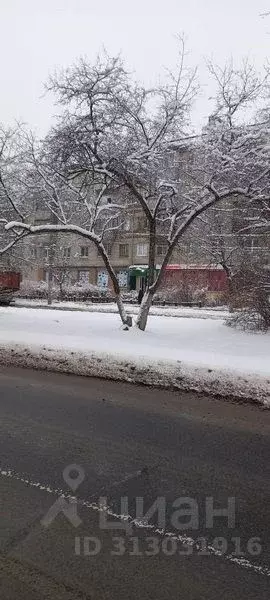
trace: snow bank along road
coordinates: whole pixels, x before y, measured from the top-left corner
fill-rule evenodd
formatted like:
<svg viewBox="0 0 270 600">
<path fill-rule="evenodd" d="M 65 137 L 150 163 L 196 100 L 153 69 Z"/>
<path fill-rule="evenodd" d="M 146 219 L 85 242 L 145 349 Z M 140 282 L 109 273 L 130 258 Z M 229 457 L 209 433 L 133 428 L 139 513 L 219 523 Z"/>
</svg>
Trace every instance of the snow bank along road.
<svg viewBox="0 0 270 600">
<path fill-rule="evenodd" d="M 254 407 L 221 402 L 201 396 L 200 403 L 193 393 L 156 390 L 116 382 L 1 367 L 0 374 L 0 483 L 1 490 L 0 597 L 4 600 L 127 600 L 169 600 L 179 598 L 183 600 L 215 600 L 219 597 L 228 600 L 269 600 L 270 572 L 270 478 L 269 451 L 270 413 Z M 76 512 L 81 524 L 75 527 L 63 513 L 55 514 L 48 525 L 48 512 L 63 493 L 67 504 L 70 495 L 77 498 Z M 235 499 L 235 510 L 226 516 L 213 516 L 213 523 L 206 523 L 206 498 L 213 498 L 213 508 L 227 508 L 230 497 Z M 144 514 L 158 497 L 166 508 L 163 523 L 155 512 L 148 521 L 141 517 L 135 507 L 136 496 Z M 193 503 L 193 522 L 184 514 L 175 519 L 181 498 Z M 68 475 L 72 464 L 77 464 L 81 475 L 74 488 Z M 125 497 L 125 521 L 120 499 Z M 88 548 L 88 537 L 97 539 Z M 106 520 L 115 526 L 113 530 L 106 527 Z M 100 506 L 100 497 L 106 498 L 106 505 Z M 128 533 L 123 526 L 128 521 L 130 525 Z M 91 556 L 94 547 L 98 550 Z"/>
<path fill-rule="evenodd" d="M 159 316 L 150 317 L 147 332 L 142 332 L 134 328 L 123 332 L 118 315 L 106 314 L 19 308 L 0 308 L 0 328 L 1 332 L 0 363 L 25 366 L 84 375 L 88 375 L 166 387 L 193 390 L 263 402 L 270 405 L 270 335 L 239 332 L 226 327 L 221 320 L 191 318 L 187 319 L 168 318 Z"/>
</svg>

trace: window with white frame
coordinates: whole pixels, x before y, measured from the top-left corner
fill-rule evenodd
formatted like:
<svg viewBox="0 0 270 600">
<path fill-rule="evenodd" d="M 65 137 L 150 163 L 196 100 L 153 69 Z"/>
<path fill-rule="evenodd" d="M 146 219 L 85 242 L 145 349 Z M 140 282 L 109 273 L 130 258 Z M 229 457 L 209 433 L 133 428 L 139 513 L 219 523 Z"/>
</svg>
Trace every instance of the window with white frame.
<svg viewBox="0 0 270 600">
<path fill-rule="evenodd" d="M 136 253 L 137 257 L 147 257 L 148 251 L 148 244 L 144 243 L 139 243 L 141 244 L 137 244 L 136 249 Z"/>
<path fill-rule="evenodd" d="M 80 256 L 83 257 L 88 257 L 89 255 L 89 247 L 87 246 L 81 246 L 80 251 Z"/>
</svg>

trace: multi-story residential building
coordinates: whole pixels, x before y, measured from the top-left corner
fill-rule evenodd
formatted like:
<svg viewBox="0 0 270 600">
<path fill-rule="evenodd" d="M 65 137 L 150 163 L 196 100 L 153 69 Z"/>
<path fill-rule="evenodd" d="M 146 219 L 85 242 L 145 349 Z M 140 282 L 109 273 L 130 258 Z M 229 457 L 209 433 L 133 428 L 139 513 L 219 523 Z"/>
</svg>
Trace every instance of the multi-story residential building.
<svg viewBox="0 0 270 600">
<path fill-rule="evenodd" d="M 44 280 L 48 278 L 48 273 L 53 271 L 55 277 L 62 277 L 71 283 L 80 282 L 94 284 L 105 288 L 110 285 L 108 274 L 104 266 L 103 260 L 93 242 L 87 240 L 77 235 L 53 233 L 27 238 L 25 248 L 26 256 L 28 261 L 23 270 L 23 276 L 33 280 Z M 149 249 L 149 233 L 147 220 L 140 206 L 133 201 L 126 209 L 124 223 L 120 224 L 120 217 L 116 215 L 109 225 L 114 228 L 104 236 L 104 244 L 112 264 L 117 274 L 121 288 L 131 290 L 136 290 L 144 288 L 147 276 Z M 201 248 L 196 244 L 192 244 L 187 235 L 185 241 L 177 246 L 170 260 L 170 265 L 207 262 L 207 258 L 203 259 Z M 187 161 L 188 151 L 186 147 L 182 147 L 167 156 L 168 164 L 167 168 L 174 178 L 181 179 L 187 187 L 185 169 L 180 173 L 184 155 Z M 33 222 L 38 226 L 52 221 L 53 217 L 42 206 L 38 200 Z M 161 231 L 156 248 L 156 269 L 160 265 L 167 250 L 166 238 Z"/>
<path fill-rule="evenodd" d="M 196 231 L 191 230 L 180 240 L 170 259 L 168 267 L 168 281 L 182 281 L 181 269 L 186 271 L 189 267 L 195 279 L 200 267 L 204 274 L 200 280 L 207 281 L 205 273 L 209 269 L 209 280 L 214 280 L 213 269 L 221 271 L 223 267 L 220 258 L 220 249 L 224 245 L 228 256 L 239 264 L 243 256 L 242 244 L 249 250 L 253 248 L 257 251 L 265 244 L 265 239 L 249 235 L 238 240 L 237 232 L 244 225 L 243 218 L 244 212 L 243 207 L 236 209 L 237 199 L 232 210 L 231 203 L 217 208 L 217 218 L 213 209 L 207 216 L 209 224 L 205 226 L 199 219 Z M 77 282 L 94 284 L 102 288 L 110 287 L 110 280 L 102 259 L 94 243 L 76 235 L 53 233 L 27 238 L 24 247 L 24 261 L 21 268 L 24 278 L 38 281 L 47 279 L 50 272 L 57 281 L 73 283 Z M 149 248 L 149 239 L 148 224 L 141 207 L 133 203 L 126 209 L 124 224 L 120 223 L 118 215 L 110 222 L 114 229 L 104 236 L 104 244 L 112 264 L 117 274 L 122 289 L 133 290 L 144 288 L 147 277 L 147 271 Z M 172 174 L 172 179 L 179 182 L 184 192 L 188 192 L 193 184 L 188 175 L 190 164 L 195 161 L 196 150 L 196 137 L 184 144 L 180 142 L 179 147 L 174 146 L 170 154 L 166 156 L 168 173 Z M 52 222 L 52 215 L 38 204 L 33 220 L 36 225 Z M 166 237 L 161 235 L 156 247 L 156 267 L 158 268 L 167 250 Z M 216 279 L 222 287 L 222 278 L 219 272 Z M 269 237 L 266 242 L 267 250 L 269 250 Z"/>
<path fill-rule="evenodd" d="M 28 279 L 37 280 L 46 280 L 50 267 L 57 279 L 61 273 L 67 282 L 73 283 L 78 282 L 95 284 L 102 288 L 106 288 L 110 285 L 108 274 L 104 266 L 103 260 L 94 244 L 90 241 L 85 240 L 77 235 L 67 234 L 53 234 L 40 235 L 27 240 L 25 247 L 25 256 L 27 260 L 23 269 L 23 276 Z M 139 207 L 133 207 L 129 212 L 124 224 L 110 234 L 109 239 L 103 242 L 111 262 L 116 271 L 120 285 L 124 289 L 135 290 L 144 287 L 147 269 L 149 246 L 149 237 L 147 221 Z M 157 263 L 161 262 L 166 250 L 166 245 L 162 239 L 157 246 Z M 39 225 L 48 221 L 48 217 L 40 211 L 36 213 L 34 222 Z M 173 263 L 179 259 L 179 250 L 172 259 Z M 117 227 L 117 221 L 113 224 Z"/>
</svg>

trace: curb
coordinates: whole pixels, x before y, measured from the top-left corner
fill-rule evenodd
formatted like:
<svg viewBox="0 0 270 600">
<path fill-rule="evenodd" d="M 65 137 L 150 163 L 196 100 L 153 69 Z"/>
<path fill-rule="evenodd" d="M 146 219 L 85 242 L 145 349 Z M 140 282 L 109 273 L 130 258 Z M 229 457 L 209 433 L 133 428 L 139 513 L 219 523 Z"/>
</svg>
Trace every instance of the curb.
<svg viewBox="0 0 270 600">
<path fill-rule="evenodd" d="M 0 345 L 0 365 L 26 368 L 106 379 L 150 386 L 156 388 L 203 393 L 223 399 L 245 403 L 258 404 L 266 408 L 270 408 L 270 378 L 250 375 L 243 376 L 229 370 L 212 369 L 205 367 L 198 367 L 186 364 L 181 361 L 167 362 L 161 360 L 149 362 L 148 358 L 143 356 L 139 359 L 124 359 L 116 355 L 101 353 L 91 353 L 87 354 L 69 349 L 57 349 L 44 346 L 28 347 L 24 345 Z"/>
</svg>

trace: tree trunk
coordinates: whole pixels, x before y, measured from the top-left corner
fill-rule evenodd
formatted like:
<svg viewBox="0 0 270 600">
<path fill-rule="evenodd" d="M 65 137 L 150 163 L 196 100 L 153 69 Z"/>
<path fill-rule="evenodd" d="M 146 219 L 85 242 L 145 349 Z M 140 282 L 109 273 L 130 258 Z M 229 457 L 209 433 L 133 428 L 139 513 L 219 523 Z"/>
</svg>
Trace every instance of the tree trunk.
<svg viewBox="0 0 270 600">
<path fill-rule="evenodd" d="M 63 299 L 63 281 L 60 280 L 59 285 L 59 299 L 62 303 Z"/>
<path fill-rule="evenodd" d="M 154 292 L 152 289 L 155 283 L 156 271 L 155 257 L 156 253 L 156 224 L 154 220 L 150 223 L 149 238 L 149 248 L 148 271 L 148 278 L 147 287 L 141 302 L 138 315 L 136 321 L 136 325 L 140 330 L 144 331 L 146 327 L 147 322 L 150 309 L 153 301 Z"/>
<path fill-rule="evenodd" d="M 150 223 L 149 238 L 149 248 L 148 271 L 148 286 L 146 287 L 150 288 L 154 284 L 156 272 L 155 268 L 156 266 L 155 262 L 156 248 L 156 224 L 154 220 Z"/>
<path fill-rule="evenodd" d="M 118 280 L 114 271 L 110 263 L 110 261 L 106 252 L 103 245 L 100 246 L 96 245 L 102 257 L 107 270 L 112 282 L 115 295 L 115 301 L 117 305 L 119 313 L 121 319 L 123 324 L 130 326 L 132 323 L 126 312 L 122 301 L 120 288 Z"/>
<path fill-rule="evenodd" d="M 232 297 L 234 291 L 234 287 L 233 285 L 231 269 L 225 264 L 223 263 L 221 263 L 223 269 L 226 275 L 227 279 L 228 288 L 228 292 L 229 298 Z"/>
<path fill-rule="evenodd" d="M 145 330 L 148 318 L 149 313 L 153 300 L 154 293 L 150 290 L 147 290 L 144 295 L 141 303 L 138 315 L 136 321 L 136 327 L 143 331 Z"/>
<path fill-rule="evenodd" d="M 115 301 L 117 305 L 120 317 L 124 325 L 132 325 L 132 323 L 131 319 L 128 319 L 128 315 L 126 313 L 121 296 L 120 294 L 116 294 Z"/>
<path fill-rule="evenodd" d="M 113 279 L 112 281 L 115 294 L 115 301 L 117 305 L 119 313 L 121 319 L 123 324 L 126 325 L 131 326 L 133 322 L 129 319 L 124 307 L 124 305 L 121 297 L 120 288 L 117 280 L 117 285 L 115 285 L 115 281 Z"/>
<path fill-rule="evenodd" d="M 53 276 L 53 270 L 51 264 L 48 269 L 48 292 L 47 301 L 48 305 L 51 305 L 52 303 L 52 294 Z"/>
</svg>

